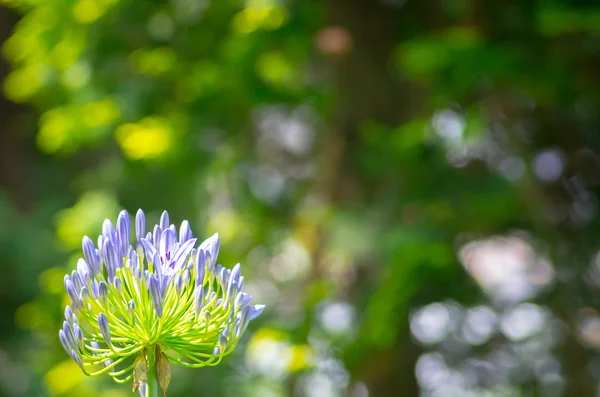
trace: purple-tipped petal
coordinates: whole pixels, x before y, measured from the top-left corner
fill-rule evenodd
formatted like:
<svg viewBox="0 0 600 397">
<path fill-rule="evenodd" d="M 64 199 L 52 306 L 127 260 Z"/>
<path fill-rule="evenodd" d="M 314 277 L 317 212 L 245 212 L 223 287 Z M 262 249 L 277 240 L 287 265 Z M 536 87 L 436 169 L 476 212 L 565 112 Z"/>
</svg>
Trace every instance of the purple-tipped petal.
<svg viewBox="0 0 600 397">
<path fill-rule="evenodd" d="M 181 270 L 184 266 L 193 247 L 197 239 L 193 238 L 184 243 L 179 249 L 176 253 L 171 266 L 170 267 L 173 271 L 177 271 Z"/>
<path fill-rule="evenodd" d="M 188 221 L 184 220 L 181 224 L 179 231 L 179 242 L 182 244 L 193 237 L 191 229 Z"/>
<path fill-rule="evenodd" d="M 135 224 L 136 232 L 136 238 L 138 241 L 145 236 L 145 228 L 146 224 L 145 215 L 142 209 L 138 209 L 137 213 L 136 214 Z"/>
<path fill-rule="evenodd" d="M 157 252 L 155 245 L 149 240 L 143 237 L 140 241 L 144 250 L 146 257 L 147 262 L 152 262 L 153 259 Z"/>
<path fill-rule="evenodd" d="M 95 247 L 93 242 L 88 236 L 84 236 L 82 240 L 82 246 L 83 252 L 92 274 L 94 276 L 98 274 L 99 270 L 98 258 Z"/>
<path fill-rule="evenodd" d="M 168 259 L 174 259 L 170 256 L 172 255 L 171 249 L 172 251 L 173 246 L 176 241 L 176 236 L 171 229 L 167 228 L 168 229 L 163 229 L 160 239 L 159 250 L 160 255 L 166 263 L 170 260 Z"/>
<path fill-rule="evenodd" d="M 117 238 L 118 243 L 116 248 L 122 258 L 127 255 L 130 242 L 130 221 L 128 212 L 126 210 L 122 210 L 119 215 L 117 221 L 117 228 L 116 232 Z"/>
<path fill-rule="evenodd" d="M 155 311 L 158 317 L 162 317 L 163 312 L 162 309 L 162 296 L 159 281 L 155 274 L 151 273 L 148 280 L 148 286 Z"/>
<path fill-rule="evenodd" d="M 165 210 L 162 214 L 160 218 L 160 226 L 163 231 L 169 228 L 169 223 L 170 225 L 169 219 L 169 215 L 167 211 Z"/>
<path fill-rule="evenodd" d="M 265 307 L 265 305 L 255 305 L 253 306 L 249 306 L 251 310 L 249 315 L 249 319 L 250 321 L 255 319 L 256 318 L 262 313 Z"/>
<path fill-rule="evenodd" d="M 98 316 L 98 325 L 100 329 L 100 331 L 105 341 L 108 345 L 111 345 L 111 335 L 108 320 L 104 313 L 100 313 Z"/>
<path fill-rule="evenodd" d="M 218 233 L 215 234 L 203 242 L 199 247 L 204 250 L 206 254 L 210 257 L 210 261 L 208 265 L 210 271 L 213 269 L 216 263 L 219 251 L 220 245 L 220 241 Z"/>
<path fill-rule="evenodd" d="M 250 294 L 242 292 L 243 296 L 242 301 L 242 307 L 248 305 L 252 298 L 252 296 Z"/>
<path fill-rule="evenodd" d="M 158 253 L 155 253 L 153 258 L 151 262 L 152 263 L 154 268 L 154 272 L 156 275 L 159 281 L 163 279 L 164 269 L 159 256 Z"/>
<path fill-rule="evenodd" d="M 194 293 L 194 308 L 196 316 L 198 317 L 200 316 L 203 305 L 204 295 L 205 293 L 204 288 L 200 287 L 196 287 Z"/>
</svg>

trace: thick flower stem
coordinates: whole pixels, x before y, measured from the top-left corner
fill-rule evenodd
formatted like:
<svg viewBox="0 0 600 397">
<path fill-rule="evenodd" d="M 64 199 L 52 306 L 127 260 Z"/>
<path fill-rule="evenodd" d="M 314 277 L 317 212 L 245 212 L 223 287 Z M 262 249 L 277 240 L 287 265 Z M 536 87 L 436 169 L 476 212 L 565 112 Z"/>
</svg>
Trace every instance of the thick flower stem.
<svg viewBox="0 0 600 397">
<path fill-rule="evenodd" d="M 148 366 L 147 379 L 147 388 L 146 397 L 160 397 L 162 393 L 160 391 L 157 369 L 157 361 L 158 363 L 155 346 L 151 348 L 147 349 L 147 362 Z"/>
</svg>

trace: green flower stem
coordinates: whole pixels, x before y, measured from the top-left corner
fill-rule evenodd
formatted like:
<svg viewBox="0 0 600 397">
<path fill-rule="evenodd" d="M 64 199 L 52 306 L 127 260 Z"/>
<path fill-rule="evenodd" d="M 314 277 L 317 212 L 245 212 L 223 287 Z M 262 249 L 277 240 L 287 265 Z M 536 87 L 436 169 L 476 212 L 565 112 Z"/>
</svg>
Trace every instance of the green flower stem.
<svg viewBox="0 0 600 397">
<path fill-rule="evenodd" d="M 159 397 L 161 396 L 157 370 L 157 358 L 155 345 L 147 349 L 147 388 L 146 397 Z"/>
</svg>

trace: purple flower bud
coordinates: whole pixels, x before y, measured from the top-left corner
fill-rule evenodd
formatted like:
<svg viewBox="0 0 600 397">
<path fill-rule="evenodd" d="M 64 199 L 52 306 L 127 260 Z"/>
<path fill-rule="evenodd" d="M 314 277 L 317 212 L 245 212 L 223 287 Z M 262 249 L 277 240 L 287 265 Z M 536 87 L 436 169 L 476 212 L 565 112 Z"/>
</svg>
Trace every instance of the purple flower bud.
<svg viewBox="0 0 600 397">
<path fill-rule="evenodd" d="M 220 245 L 220 241 L 218 233 L 215 234 L 203 242 L 200 246 L 201 250 L 202 248 L 210 258 L 210 261 L 208 265 L 209 271 L 213 269 L 216 263 Z"/>
<path fill-rule="evenodd" d="M 95 299 L 99 298 L 99 285 L 97 280 L 95 279 L 93 279 L 91 285 L 92 297 Z"/>
<path fill-rule="evenodd" d="M 103 280 L 99 282 L 98 287 L 98 295 L 100 299 L 103 303 L 106 303 L 108 296 L 108 287 L 105 281 L 103 281 Z"/>
<path fill-rule="evenodd" d="M 182 276 L 183 286 L 186 287 L 190 285 L 191 278 L 190 273 L 190 271 L 186 269 L 182 274 Z"/>
<path fill-rule="evenodd" d="M 240 263 L 237 263 L 231 271 L 231 273 L 229 279 L 230 284 L 232 281 L 237 283 L 238 285 L 239 283 L 239 279 L 241 276 L 241 267 Z"/>
<path fill-rule="evenodd" d="M 196 261 L 196 274 L 195 281 L 196 285 L 203 285 L 204 281 L 206 268 L 205 259 L 205 253 L 203 249 L 199 249 L 197 250 Z"/>
<path fill-rule="evenodd" d="M 218 264 L 218 268 L 220 268 L 220 271 L 218 271 L 218 280 L 223 288 L 227 288 L 228 283 L 229 275 L 228 269 L 225 268 Z"/>
<path fill-rule="evenodd" d="M 241 336 L 245 331 L 250 321 L 250 312 L 253 310 L 248 306 L 247 305 L 241 312 L 237 330 L 236 329 L 235 336 L 236 338 Z"/>
<path fill-rule="evenodd" d="M 63 347 L 67 353 L 70 353 L 73 347 L 70 345 L 68 340 L 63 329 L 60 329 L 59 332 L 59 339 Z"/>
<path fill-rule="evenodd" d="M 219 337 L 219 343 L 221 350 L 221 351 L 225 352 L 227 348 L 227 342 L 228 344 L 227 337 L 227 336 L 223 334 L 222 333 Z"/>
<path fill-rule="evenodd" d="M 240 309 L 242 306 L 243 296 L 244 298 L 244 294 L 243 292 L 239 292 L 236 296 L 236 297 L 234 301 L 234 313 L 237 313 Z"/>
<path fill-rule="evenodd" d="M 98 316 L 98 325 L 100 329 L 100 331 L 105 341 L 108 345 L 111 345 L 111 337 L 110 330 L 108 322 L 108 320 L 104 314 L 105 313 L 100 313 Z"/>
<path fill-rule="evenodd" d="M 192 238 L 192 232 L 188 221 L 184 220 L 181 224 L 179 231 L 179 242 L 182 244 L 186 241 Z"/>
<path fill-rule="evenodd" d="M 90 279 L 90 270 L 87 263 L 86 262 L 83 258 L 79 258 L 77 264 L 77 270 L 82 281 L 86 286 L 87 284 Z"/>
<path fill-rule="evenodd" d="M 79 326 L 79 325 L 76 324 L 73 326 L 74 336 L 77 344 L 79 348 L 79 349 L 83 350 L 84 346 L 84 336 L 82 330 Z"/>
<path fill-rule="evenodd" d="M 160 218 L 160 226 L 163 231 L 167 229 L 169 226 L 169 216 L 167 211 L 165 210 L 162 214 Z"/>
<path fill-rule="evenodd" d="M 138 267 L 139 266 L 138 261 L 139 260 L 137 252 L 132 248 L 134 247 L 130 247 L 129 254 L 128 253 L 129 261 L 129 266 L 134 269 Z"/>
<path fill-rule="evenodd" d="M 118 243 L 116 248 L 122 258 L 127 255 L 128 250 L 130 243 L 130 221 L 128 212 L 126 210 L 122 210 L 119 215 L 117 221 L 117 230 L 116 234 Z"/>
<path fill-rule="evenodd" d="M 84 369 L 83 362 L 81 358 L 75 351 L 76 350 L 71 350 L 71 357 L 77 364 L 83 371 Z"/>
<path fill-rule="evenodd" d="M 107 239 L 113 243 L 114 246 L 116 243 L 116 234 L 115 229 L 112 223 L 109 219 L 105 219 L 102 229 L 102 235 L 104 236 L 105 240 Z"/>
<path fill-rule="evenodd" d="M 74 284 L 76 289 L 79 290 L 83 287 L 83 282 L 77 270 L 73 270 L 71 274 L 71 278 Z"/>
<path fill-rule="evenodd" d="M 82 245 L 83 251 L 91 272 L 94 276 L 98 274 L 99 270 L 98 258 L 94 244 L 92 240 L 88 236 L 84 236 L 82 241 Z"/>
<path fill-rule="evenodd" d="M 120 293 L 122 293 L 122 282 L 120 278 L 119 277 L 115 277 L 113 283 L 116 290 Z"/>
<path fill-rule="evenodd" d="M 205 289 L 200 286 L 199 286 L 195 288 L 194 295 L 194 307 L 195 313 L 197 317 L 200 317 L 201 311 L 202 310 L 205 291 L 203 290 Z"/>
<path fill-rule="evenodd" d="M 210 311 L 206 310 L 204 313 L 204 323 L 206 327 L 207 327 L 210 321 L 211 315 L 210 316 Z"/>
<path fill-rule="evenodd" d="M 244 282 L 244 276 L 240 276 L 238 284 L 239 288 L 238 290 L 241 291 L 243 290 Z"/>
<path fill-rule="evenodd" d="M 162 296 L 159 281 L 157 277 L 152 272 L 148 278 L 148 286 L 155 311 L 158 317 L 162 317 Z"/>
<path fill-rule="evenodd" d="M 238 289 L 237 284 L 236 282 L 231 282 L 231 278 L 226 292 L 225 301 L 225 306 L 228 306 L 235 298 L 237 294 Z"/>
<path fill-rule="evenodd" d="M 134 300 L 130 300 L 128 303 L 128 312 L 132 317 L 134 316 L 135 308 L 135 304 Z"/>
<path fill-rule="evenodd" d="M 182 295 L 181 294 L 183 287 L 183 280 L 179 273 L 176 273 L 173 280 L 174 286 L 178 295 Z"/>
<path fill-rule="evenodd" d="M 71 325 L 68 321 L 63 321 L 63 327 L 62 329 L 66 338 L 68 344 L 71 348 L 72 349 L 77 349 L 77 345 L 73 331 L 73 327 Z"/>
<path fill-rule="evenodd" d="M 163 229 L 161 229 L 161 227 L 155 224 L 152 235 L 153 238 L 152 243 L 153 243 L 155 247 L 159 247 L 161 236 Z"/>
<path fill-rule="evenodd" d="M 68 322 L 72 324 L 75 322 L 77 322 L 77 320 L 70 307 L 70 306 L 67 305 L 65 308 L 64 313 L 65 318 Z"/>
<path fill-rule="evenodd" d="M 116 270 L 119 266 L 119 258 L 116 249 L 113 244 L 110 240 L 105 242 L 103 255 L 105 259 L 108 278 L 108 281 L 112 281 L 116 274 Z"/>
<path fill-rule="evenodd" d="M 79 296 L 80 301 L 84 304 L 87 302 L 87 298 L 89 297 L 89 291 L 87 287 L 85 286 L 80 289 Z"/>
<path fill-rule="evenodd" d="M 64 282 L 66 290 L 72 301 L 72 305 L 74 309 L 79 309 L 83 307 L 78 295 L 77 290 L 73 282 L 70 277 L 66 274 Z"/>
<path fill-rule="evenodd" d="M 135 226 L 136 230 L 136 238 L 138 241 L 142 238 L 144 237 L 146 224 L 145 215 L 142 209 L 138 209 L 137 213 L 136 214 Z"/>
</svg>

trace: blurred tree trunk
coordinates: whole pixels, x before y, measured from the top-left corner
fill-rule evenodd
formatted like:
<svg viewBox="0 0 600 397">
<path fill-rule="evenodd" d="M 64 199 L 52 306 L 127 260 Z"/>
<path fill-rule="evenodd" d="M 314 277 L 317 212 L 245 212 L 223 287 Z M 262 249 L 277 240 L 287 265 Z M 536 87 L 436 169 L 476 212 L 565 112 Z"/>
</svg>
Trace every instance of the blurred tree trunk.
<svg viewBox="0 0 600 397">
<path fill-rule="evenodd" d="M 342 205 L 362 199 L 353 195 L 354 187 L 368 185 L 369 181 L 359 180 L 352 167 L 355 162 L 356 153 L 360 153 L 360 139 L 358 135 L 361 127 L 368 121 L 396 127 L 419 107 L 417 91 L 391 74 L 391 59 L 398 40 L 396 32 L 401 15 L 407 9 L 390 6 L 378 1 L 366 0 L 327 0 L 326 7 L 328 13 L 326 26 L 319 35 L 322 40 L 329 38 L 332 50 L 332 67 L 337 100 L 330 122 L 330 129 L 323 148 L 323 172 L 320 192 L 326 203 L 334 205 Z M 414 366 L 419 349 L 412 343 L 407 321 L 403 324 L 389 324 L 400 329 L 396 345 L 380 352 L 372 352 L 354 368 L 350 365 L 353 378 L 366 382 L 371 397 L 418 396 L 419 390 L 414 374 Z M 367 285 L 354 285 L 357 290 L 369 290 Z M 365 278 L 358 278 L 356 284 L 369 283 Z M 318 252 L 315 263 L 320 264 Z M 326 246 L 327 242 L 323 241 L 321 246 Z"/>
</svg>

